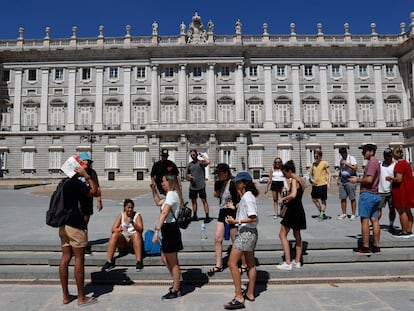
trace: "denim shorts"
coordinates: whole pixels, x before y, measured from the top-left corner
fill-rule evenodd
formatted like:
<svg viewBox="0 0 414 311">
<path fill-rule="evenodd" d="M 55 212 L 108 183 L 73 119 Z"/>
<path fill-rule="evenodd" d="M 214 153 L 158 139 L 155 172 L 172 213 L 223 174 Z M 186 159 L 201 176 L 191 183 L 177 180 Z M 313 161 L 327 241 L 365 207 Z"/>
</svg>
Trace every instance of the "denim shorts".
<svg viewBox="0 0 414 311">
<path fill-rule="evenodd" d="M 378 218 L 378 213 L 379 205 L 381 200 L 379 194 L 375 194 L 367 192 L 362 192 L 359 197 L 358 204 L 358 213 L 361 218 Z"/>
</svg>

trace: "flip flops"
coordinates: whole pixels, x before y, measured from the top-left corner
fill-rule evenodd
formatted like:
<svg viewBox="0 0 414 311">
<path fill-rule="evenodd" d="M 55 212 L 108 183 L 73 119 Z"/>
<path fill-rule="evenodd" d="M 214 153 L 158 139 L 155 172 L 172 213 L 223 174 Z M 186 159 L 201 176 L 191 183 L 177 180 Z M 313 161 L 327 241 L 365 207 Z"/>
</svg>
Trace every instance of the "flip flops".
<svg viewBox="0 0 414 311">
<path fill-rule="evenodd" d="M 97 298 L 93 297 L 92 295 L 86 302 L 82 304 L 78 304 L 79 307 L 84 307 L 94 304 L 98 303 L 98 302 Z"/>
</svg>

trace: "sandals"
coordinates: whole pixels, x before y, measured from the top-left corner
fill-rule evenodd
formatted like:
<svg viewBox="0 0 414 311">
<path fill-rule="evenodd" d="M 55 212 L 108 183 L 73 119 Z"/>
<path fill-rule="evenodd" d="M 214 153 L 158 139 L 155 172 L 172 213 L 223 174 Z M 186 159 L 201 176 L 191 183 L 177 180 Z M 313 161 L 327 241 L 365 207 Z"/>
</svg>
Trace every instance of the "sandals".
<svg viewBox="0 0 414 311">
<path fill-rule="evenodd" d="M 241 266 L 240 268 L 239 266 L 239 271 L 241 274 L 249 272 L 248 271 L 248 267 L 247 266 L 245 267 Z"/>
<path fill-rule="evenodd" d="M 222 272 L 224 269 L 225 268 L 221 267 L 216 266 L 208 270 L 207 274 L 209 275 L 207 276 L 212 276 L 216 273 L 218 272 Z"/>
<path fill-rule="evenodd" d="M 231 310 L 233 310 L 245 308 L 245 306 L 244 302 L 241 302 L 239 301 L 235 298 L 233 298 L 233 300 L 224 305 L 224 309 Z"/>
</svg>

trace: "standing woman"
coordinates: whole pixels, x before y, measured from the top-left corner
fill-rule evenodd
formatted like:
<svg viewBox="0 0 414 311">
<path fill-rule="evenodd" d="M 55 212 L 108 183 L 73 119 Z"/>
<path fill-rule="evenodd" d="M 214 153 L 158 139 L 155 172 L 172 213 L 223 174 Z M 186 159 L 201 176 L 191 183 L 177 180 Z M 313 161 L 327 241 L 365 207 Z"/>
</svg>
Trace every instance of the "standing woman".
<svg viewBox="0 0 414 311">
<path fill-rule="evenodd" d="M 168 293 L 161 297 L 164 299 L 173 299 L 181 296 L 180 283 L 181 273 L 178 258 L 178 251 L 183 249 L 182 239 L 180 229 L 175 219 L 178 217 L 179 209 L 183 207 L 184 203 L 180 185 L 176 175 L 163 175 L 161 186 L 166 193 L 166 198 L 160 198 L 156 184 L 152 182 L 151 187 L 155 203 L 160 207 L 160 214 L 154 230 L 153 243 L 158 243 L 159 231 L 161 230 L 162 237 L 161 254 L 162 261 L 165 264 L 173 279 L 173 284 Z"/>
<path fill-rule="evenodd" d="M 273 166 L 270 170 L 269 175 L 269 179 L 266 186 L 265 195 L 268 191 L 270 185 L 270 189 L 272 192 L 274 210 L 275 214 L 274 215 L 274 219 L 275 219 L 279 218 L 279 214 L 278 209 L 279 203 L 278 205 L 279 194 L 281 197 L 282 190 L 285 184 L 285 178 L 281 169 L 282 165 L 282 161 L 280 157 L 276 157 L 274 160 Z"/>
<path fill-rule="evenodd" d="M 291 160 L 282 165 L 282 170 L 284 175 L 289 181 L 289 193 L 287 196 L 280 198 L 280 203 L 288 205 L 287 209 L 281 224 L 279 235 L 284 253 L 285 257 L 285 261 L 281 264 L 277 265 L 277 269 L 284 270 L 292 270 L 292 267 L 301 268 L 302 245 L 301 232 L 299 231 L 306 229 L 306 221 L 304 209 L 302 203 L 303 188 L 304 180 L 295 174 L 295 169 L 294 162 Z M 294 261 L 291 260 L 290 247 L 287 236 L 291 228 L 295 238 L 295 250 L 296 252 Z"/>
<path fill-rule="evenodd" d="M 410 208 L 414 208 L 414 183 L 411 166 L 403 157 L 403 146 L 397 146 L 393 148 L 393 157 L 397 162 L 394 168 L 394 176 L 387 176 L 385 179 L 392 182 L 392 195 L 393 205 L 399 213 L 402 230 L 398 236 L 404 238 L 408 238 L 412 235 L 413 219 L 413 215 Z"/>
<path fill-rule="evenodd" d="M 222 257 L 223 242 L 225 230 L 225 221 L 227 216 L 231 216 L 236 217 L 236 209 L 235 207 L 239 201 L 239 197 L 232 181 L 233 177 L 231 173 L 230 168 L 227 163 L 219 163 L 215 169 L 215 173 L 218 179 L 215 186 L 214 196 L 219 198 L 219 208 L 220 206 L 219 214 L 216 226 L 215 239 L 215 247 L 216 265 L 212 268 L 208 270 L 208 275 L 211 276 L 218 272 L 222 272 L 224 268 L 223 266 Z M 237 230 L 235 225 L 230 225 L 230 236 L 233 243 Z"/>
<path fill-rule="evenodd" d="M 229 258 L 228 263 L 232 276 L 235 288 L 235 296 L 231 301 L 224 305 L 224 309 L 240 309 L 245 307 L 244 303 L 245 299 L 251 301 L 255 301 L 254 290 L 257 274 L 256 270 L 254 253 L 258 237 L 257 228 L 258 218 L 256 198 L 259 193 L 252 179 L 251 175 L 247 172 L 239 172 L 234 179 L 237 190 L 241 198 L 237 211 L 236 218 L 227 215 L 226 222 L 230 224 L 234 224 L 238 225 L 238 231 Z M 244 254 L 246 262 L 248 268 L 247 272 L 249 280 L 247 290 L 243 294 L 241 286 L 241 274 L 238 267 L 238 263 Z"/>
</svg>

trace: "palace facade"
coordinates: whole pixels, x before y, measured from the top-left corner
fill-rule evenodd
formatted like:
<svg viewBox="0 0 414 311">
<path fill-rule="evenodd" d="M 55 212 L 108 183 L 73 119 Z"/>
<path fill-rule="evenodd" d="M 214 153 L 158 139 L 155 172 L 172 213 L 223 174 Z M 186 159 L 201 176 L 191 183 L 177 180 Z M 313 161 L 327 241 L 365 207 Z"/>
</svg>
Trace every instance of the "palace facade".
<svg viewBox="0 0 414 311">
<path fill-rule="evenodd" d="M 217 163 L 226 162 L 235 170 L 249 170 L 257 179 L 261 171 L 270 169 L 274 157 L 279 156 L 284 160 L 293 159 L 302 174 L 313 161 L 313 150 L 321 147 L 332 168 L 338 165 L 338 147 L 347 147 L 363 167 L 363 159 L 358 147 L 369 142 L 378 145 L 378 158 L 382 160 L 382 151 L 389 146 L 404 145 L 408 162 L 412 162 L 414 139 L 414 79 L 414 12 L 409 27 L 401 22 L 399 34 L 383 35 L 376 33 L 376 25 L 371 23 L 371 33 L 364 35 L 350 34 L 350 25 L 344 24 L 344 33 L 339 35 L 324 35 L 322 25 L 318 24 L 316 34 L 304 35 L 296 34 L 295 25 L 290 24 L 290 35 L 271 35 L 265 23 L 261 35 L 243 34 L 241 21 L 236 22 L 234 35 L 215 35 L 212 20 L 204 27 L 201 17 L 196 12 L 189 25 L 177 25 L 177 35 L 163 36 L 158 35 L 158 24 L 154 21 L 152 35 L 134 36 L 129 25 L 122 37 L 105 37 L 103 25 L 99 27 L 99 35 L 95 38 L 79 38 L 75 26 L 69 39 L 52 39 L 50 28 L 46 28 L 44 39 L 25 39 L 22 27 L 16 40 L 0 40 L 0 178 L 61 178 L 60 167 L 67 157 L 79 151 L 92 152 L 94 167 L 102 179 L 146 179 L 153 164 L 158 159 L 160 149 L 167 148 L 173 161 L 182 169 L 187 165 L 190 148 L 207 153 L 212 163 L 207 178 Z"/>
</svg>

